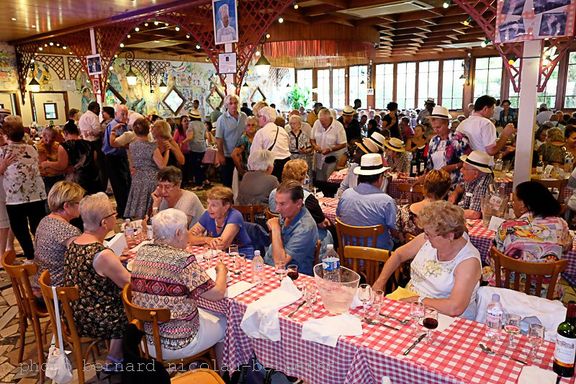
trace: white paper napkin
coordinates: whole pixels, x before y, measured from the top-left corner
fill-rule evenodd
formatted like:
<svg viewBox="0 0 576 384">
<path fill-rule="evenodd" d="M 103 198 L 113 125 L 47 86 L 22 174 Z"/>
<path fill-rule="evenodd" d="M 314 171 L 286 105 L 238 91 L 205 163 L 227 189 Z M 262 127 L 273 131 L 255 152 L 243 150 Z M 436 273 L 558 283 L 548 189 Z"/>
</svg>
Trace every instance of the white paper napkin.
<svg viewBox="0 0 576 384">
<path fill-rule="evenodd" d="M 292 304 L 301 298 L 302 293 L 294 284 L 290 278 L 286 277 L 281 283 L 281 287 L 269 293 L 258 300 L 248 305 L 240 325 L 243 331 L 249 336 L 254 338 L 267 339 L 274 341 L 280 340 L 280 325 L 278 315 L 278 310 L 283 307 Z"/>
<path fill-rule="evenodd" d="M 246 291 L 252 288 L 257 284 L 244 281 L 240 281 L 227 287 L 226 293 L 224 297 L 233 298 Z M 208 276 L 213 280 L 216 281 L 216 277 L 217 275 L 215 267 L 211 267 L 205 271 Z M 228 283 L 230 279 L 230 272 L 228 272 L 227 279 Z"/>
<path fill-rule="evenodd" d="M 448 328 L 452 325 L 456 319 L 457 318 L 452 317 L 439 313 L 438 314 L 438 326 L 436 330 L 438 332 L 442 332 Z"/>
<path fill-rule="evenodd" d="M 125 236 L 123 233 L 117 233 L 110 241 L 106 242 L 104 242 L 104 246 L 105 246 L 113 250 L 116 255 L 120 256 L 124 250 L 127 246 L 127 244 Z"/>
<path fill-rule="evenodd" d="M 524 366 L 520 375 L 517 382 L 519 384 L 554 384 L 557 378 L 557 374 L 551 370 L 547 370 L 531 365 Z"/>
<path fill-rule="evenodd" d="M 360 318 L 356 316 L 347 313 L 341 315 L 322 317 L 324 318 L 309 320 L 303 323 L 302 334 L 302 339 L 312 341 L 332 347 L 336 347 L 339 336 L 358 336 L 362 334 L 362 327 Z"/>
</svg>

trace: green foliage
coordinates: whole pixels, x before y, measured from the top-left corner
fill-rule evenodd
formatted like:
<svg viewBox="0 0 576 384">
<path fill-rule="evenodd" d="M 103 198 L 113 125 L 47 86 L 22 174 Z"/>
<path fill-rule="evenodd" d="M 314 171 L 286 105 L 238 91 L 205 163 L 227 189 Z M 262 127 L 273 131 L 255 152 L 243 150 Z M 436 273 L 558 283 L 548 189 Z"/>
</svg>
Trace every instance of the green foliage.
<svg viewBox="0 0 576 384">
<path fill-rule="evenodd" d="M 286 96 L 286 104 L 293 109 L 298 109 L 301 107 L 308 108 L 311 100 L 311 91 L 307 88 L 300 88 L 296 83 L 288 92 Z"/>
</svg>

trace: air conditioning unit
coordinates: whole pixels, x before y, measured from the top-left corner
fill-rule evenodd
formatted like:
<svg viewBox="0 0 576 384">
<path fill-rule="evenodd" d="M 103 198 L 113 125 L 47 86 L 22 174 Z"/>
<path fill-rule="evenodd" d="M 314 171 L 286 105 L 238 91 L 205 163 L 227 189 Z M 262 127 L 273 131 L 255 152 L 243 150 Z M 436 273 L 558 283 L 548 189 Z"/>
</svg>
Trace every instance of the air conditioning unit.
<svg viewBox="0 0 576 384">
<path fill-rule="evenodd" d="M 412 12 L 417 11 L 433 9 L 433 6 L 424 2 L 416 0 L 410 0 L 406 1 L 401 1 L 379 5 L 364 7 L 352 8 L 338 11 L 338 12 L 353 16 L 360 18 L 365 18 Z"/>
</svg>

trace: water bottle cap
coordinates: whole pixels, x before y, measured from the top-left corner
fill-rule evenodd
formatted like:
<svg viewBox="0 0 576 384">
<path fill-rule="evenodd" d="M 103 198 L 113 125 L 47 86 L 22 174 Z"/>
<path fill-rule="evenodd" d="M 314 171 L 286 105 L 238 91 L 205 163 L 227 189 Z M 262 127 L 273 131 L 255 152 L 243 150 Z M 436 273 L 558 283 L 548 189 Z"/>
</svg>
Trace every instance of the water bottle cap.
<svg viewBox="0 0 576 384">
<path fill-rule="evenodd" d="M 330 250 L 334 248 L 334 245 L 332 244 L 327 244 L 326 249 L 329 250 Z"/>
<path fill-rule="evenodd" d="M 254 253 L 255 258 L 256 256 L 260 256 L 260 251 L 259 250 L 255 250 Z"/>
<path fill-rule="evenodd" d="M 492 297 L 492 301 L 495 302 L 500 302 L 500 298 L 499 294 L 493 294 Z"/>
</svg>

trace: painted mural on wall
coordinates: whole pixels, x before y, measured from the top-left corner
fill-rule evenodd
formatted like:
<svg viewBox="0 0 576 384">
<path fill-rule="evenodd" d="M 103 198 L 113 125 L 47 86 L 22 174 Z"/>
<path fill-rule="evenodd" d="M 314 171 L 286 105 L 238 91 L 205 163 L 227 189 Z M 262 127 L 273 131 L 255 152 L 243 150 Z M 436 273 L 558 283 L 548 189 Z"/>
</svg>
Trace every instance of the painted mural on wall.
<svg viewBox="0 0 576 384">
<path fill-rule="evenodd" d="M 7 44 L 8 43 L 0 42 L 0 89 L 13 90 L 19 89 L 18 88 L 16 66 L 16 60 L 15 51 L 14 47 Z"/>
<path fill-rule="evenodd" d="M 81 96 L 81 107 L 80 109 L 82 113 L 87 111 L 88 104 L 91 102 L 96 100 L 87 74 L 81 70 L 77 75 L 75 81 L 76 92 L 78 92 Z"/>
</svg>

